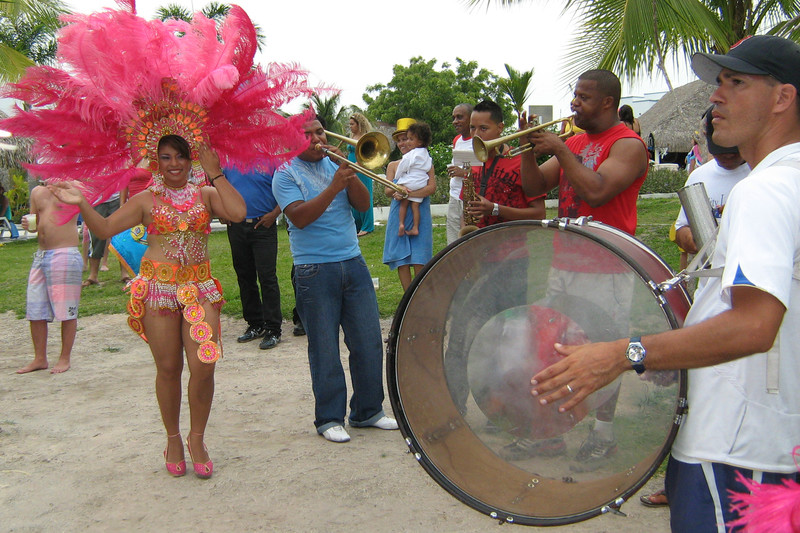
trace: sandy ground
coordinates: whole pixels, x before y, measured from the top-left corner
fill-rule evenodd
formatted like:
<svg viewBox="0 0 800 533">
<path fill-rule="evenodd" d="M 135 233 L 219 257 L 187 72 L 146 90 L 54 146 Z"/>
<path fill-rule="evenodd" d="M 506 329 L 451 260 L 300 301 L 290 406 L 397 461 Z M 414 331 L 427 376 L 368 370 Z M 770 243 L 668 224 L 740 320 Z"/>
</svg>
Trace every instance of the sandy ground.
<svg viewBox="0 0 800 533">
<path fill-rule="evenodd" d="M 29 532 L 121 531 L 206 532 L 231 531 L 392 531 L 472 532 L 497 530 L 497 522 L 459 502 L 433 481 L 408 452 L 400 432 L 348 428 L 353 440 L 346 444 L 328 443 L 313 430 L 313 403 L 304 337 L 292 337 L 290 326 L 284 326 L 283 341 L 275 350 L 260 351 L 256 342 L 240 345 L 234 340 L 245 328 L 244 321 L 223 317 L 223 341 L 227 351 L 216 372 L 217 389 L 206 441 L 215 466 L 213 479 L 202 481 L 191 475 L 173 479 L 164 472 L 162 455 L 165 439 L 153 391 L 154 369 L 147 346 L 126 328 L 125 315 L 97 316 L 81 319 L 70 372 L 57 376 L 44 371 L 19 376 L 13 372 L 29 362 L 32 353 L 27 322 L 5 313 L 0 320 L 0 531 Z M 584 532 L 668 532 L 668 510 L 642 507 L 636 496 L 621 508 L 628 516 L 606 515 L 576 524 L 545 529 Z M 50 328 L 51 355 L 60 345 L 58 325 Z M 188 407 L 184 404 L 183 435 L 188 433 Z M 662 481 L 654 478 L 644 490 L 658 489 Z M 390 323 L 383 321 L 384 334 Z M 386 410 L 391 411 L 387 395 Z"/>
</svg>

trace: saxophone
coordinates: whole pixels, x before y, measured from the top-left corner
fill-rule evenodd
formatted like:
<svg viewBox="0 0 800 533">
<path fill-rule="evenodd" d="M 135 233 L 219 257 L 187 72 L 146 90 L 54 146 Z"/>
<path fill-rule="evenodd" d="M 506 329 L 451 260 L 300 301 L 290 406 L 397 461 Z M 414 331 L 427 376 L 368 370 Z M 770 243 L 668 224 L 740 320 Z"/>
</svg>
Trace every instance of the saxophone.
<svg viewBox="0 0 800 533">
<path fill-rule="evenodd" d="M 459 232 L 459 237 L 462 237 L 478 229 L 476 224 L 478 217 L 467 212 L 467 207 L 471 201 L 478 201 L 478 196 L 475 190 L 474 181 L 471 170 L 470 163 L 465 162 L 462 167 L 468 172 L 462 181 L 463 215 L 464 225 Z"/>
</svg>

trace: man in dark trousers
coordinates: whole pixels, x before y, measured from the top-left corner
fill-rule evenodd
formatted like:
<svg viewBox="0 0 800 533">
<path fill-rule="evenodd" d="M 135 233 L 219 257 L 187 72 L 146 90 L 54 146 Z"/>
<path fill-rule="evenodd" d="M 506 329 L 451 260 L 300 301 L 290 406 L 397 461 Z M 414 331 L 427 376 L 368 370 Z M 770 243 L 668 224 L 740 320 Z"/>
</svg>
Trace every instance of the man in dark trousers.
<svg viewBox="0 0 800 533">
<path fill-rule="evenodd" d="M 226 177 L 242 196 L 247 204 L 247 216 L 241 223 L 229 223 L 227 232 L 232 254 L 233 263 L 239 286 L 244 318 L 248 325 L 247 330 L 236 340 L 241 343 L 248 342 L 257 338 L 263 338 L 259 345 L 261 349 L 274 348 L 280 342 L 282 317 L 280 302 L 280 292 L 276 272 L 277 250 L 277 233 L 276 220 L 281 211 L 272 193 L 272 175 L 257 173 L 243 174 L 229 167 L 225 172 Z"/>
</svg>

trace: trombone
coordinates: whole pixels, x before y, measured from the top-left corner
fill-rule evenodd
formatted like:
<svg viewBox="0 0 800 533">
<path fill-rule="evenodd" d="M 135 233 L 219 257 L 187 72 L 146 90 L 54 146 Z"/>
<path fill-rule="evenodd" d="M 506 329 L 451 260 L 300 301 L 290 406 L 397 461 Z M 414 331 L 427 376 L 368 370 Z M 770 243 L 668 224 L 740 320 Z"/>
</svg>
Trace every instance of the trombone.
<svg viewBox="0 0 800 533">
<path fill-rule="evenodd" d="M 476 157 L 483 162 L 487 161 L 492 150 L 512 140 L 542 129 L 561 123 L 566 123 L 565 132 L 558 135 L 561 138 L 569 136 L 573 131 L 572 117 L 564 117 L 511 134 L 492 140 L 484 141 L 477 136 L 473 138 L 473 150 Z M 532 149 L 533 145 L 530 142 L 514 148 L 507 154 L 512 157 L 520 154 Z"/>
<path fill-rule="evenodd" d="M 392 189 L 401 194 L 404 198 L 408 198 L 408 192 L 402 187 L 383 177 L 378 175 L 361 165 L 350 161 L 347 158 L 340 155 L 325 148 L 321 144 L 317 144 L 315 148 L 321 151 L 330 158 L 332 158 L 342 163 L 346 163 L 357 172 L 365 175 L 374 181 Z"/>
<path fill-rule="evenodd" d="M 365 133 L 361 138 L 357 140 L 325 130 L 326 136 L 351 145 L 355 146 L 356 159 L 359 164 L 366 168 L 373 169 L 384 166 L 388 160 L 391 151 L 391 147 L 388 139 L 382 132 L 374 131 Z"/>
</svg>

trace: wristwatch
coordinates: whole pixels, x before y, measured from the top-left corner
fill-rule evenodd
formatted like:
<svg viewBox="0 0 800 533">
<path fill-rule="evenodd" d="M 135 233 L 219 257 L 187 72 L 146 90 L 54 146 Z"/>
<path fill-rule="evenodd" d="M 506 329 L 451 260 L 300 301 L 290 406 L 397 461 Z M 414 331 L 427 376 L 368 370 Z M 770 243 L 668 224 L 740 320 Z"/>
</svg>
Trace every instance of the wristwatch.
<svg viewBox="0 0 800 533">
<path fill-rule="evenodd" d="M 499 212 L 499 207 L 498 203 L 494 203 L 493 208 L 491 215 L 494 216 L 499 216 L 500 210 Z"/>
<path fill-rule="evenodd" d="M 632 337 L 628 345 L 626 352 L 626 356 L 635 371 L 639 374 L 641 374 L 645 371 L 644 362 L 646 355 L 646 350 L 641 343 L 641 337 Z"/>
</svg>

